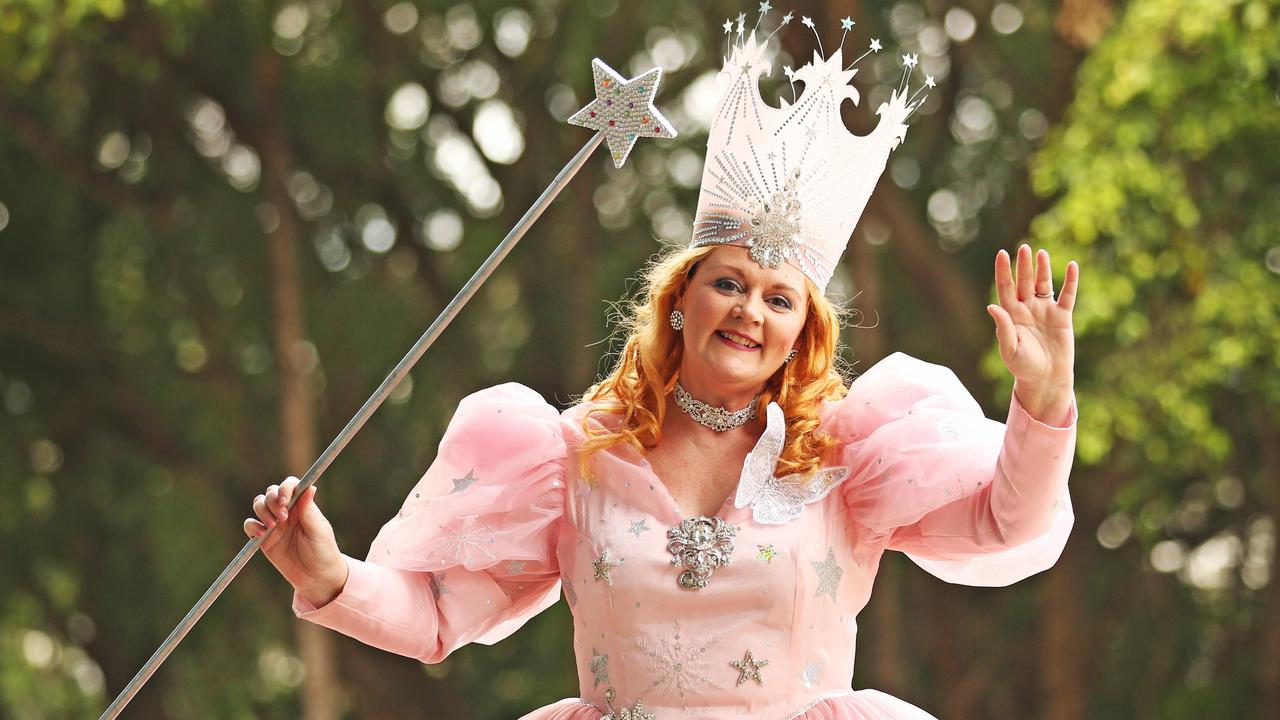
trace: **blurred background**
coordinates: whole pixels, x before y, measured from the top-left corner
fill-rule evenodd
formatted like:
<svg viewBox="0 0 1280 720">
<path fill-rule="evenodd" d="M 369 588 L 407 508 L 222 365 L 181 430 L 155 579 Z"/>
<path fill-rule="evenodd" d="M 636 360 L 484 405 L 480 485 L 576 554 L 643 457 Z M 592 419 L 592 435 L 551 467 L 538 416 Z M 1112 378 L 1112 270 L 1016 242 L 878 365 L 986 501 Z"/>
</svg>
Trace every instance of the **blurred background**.
<svg viewBox="0 0 1280 720">
<path fill-rule="evenodd" d="M 589 60 L 596 55 L 630 76 L 658 65 L 667 70 L 656 101 L 681 133 L 677 141 L 642 140 L 621 171 L 600 151 L 321 480 L 319 500 L 347 553 L 359 557 L 427 466 L 459 398 L 486 385 L 519 380 L 564 408 L 608 366 L 610 305 L 633 291 L 635 271 L 663 244 L 688 240 L 727 18 L 756 18 L 755 3 L 595 0 L 3 0 L 0 4 L 0 718 L 97 717 L 246 540 L 240 526 L 254 494 L 288 474 L 301 475 L 589 134 L 562 121 L 592 97 Z M 953 368 L 992 417 L 1003 420 L 1012 384 L 999 360 L 989 316 L 994 252 L 1027 241 L 1052 253 L 1057 287 L 1068 259 L 1083 268 L 1076 319 L 1079 439 L 1072 484 L 1078 523 L 1057 567 L 1009 589 L 956 588 L 932 579 L 896 553 L 886 557 L 862 626 L 854 688 L 879 687 L 947 719 L 1280 718 L 1280 588 L 1274 567 L 1280 467 L 1280 0 L 835 0 L 779 4 L 761 24 L 771 30 L 787 10 L 813 18 L 830 52 L 847 14 L 858 23 L 845 41 L 846 57 L 879 37 L 886 50 L 860 64 L 861 108 L 845 107 L 848 127 L 866 133 L 910 51 L 938 82 L 873 195 L 830 289 L 858 311 L 842 351 L 856 373 L 897 349 Z M 257 557 L 131 704 L 126 718 L 509 718 L 576 692 L 567 607 L 561 602 L 499 646 L 468 646 L 435 667 L 383 653 L 292 618 L 289 587 Z M 809 58 L 814 35 L 796 21 L 783 35 L 784 65 Z M 791 92 L 776 66 L 764 96 Z"/>
</svg>

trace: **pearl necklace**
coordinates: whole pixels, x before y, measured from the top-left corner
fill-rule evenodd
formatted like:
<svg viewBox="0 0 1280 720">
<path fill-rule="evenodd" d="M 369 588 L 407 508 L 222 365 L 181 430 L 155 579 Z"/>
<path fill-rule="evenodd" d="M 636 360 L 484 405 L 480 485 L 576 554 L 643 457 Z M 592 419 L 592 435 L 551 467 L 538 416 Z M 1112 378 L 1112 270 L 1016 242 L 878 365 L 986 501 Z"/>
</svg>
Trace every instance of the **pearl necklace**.
<svg viewBox="0 0 1280 720">
<path fill-rule="evenodd" d="M 761 394 L 756 395 L 745 408 L 732 412 L 724 408 L 710 405 L 696 399 L 677 381 L 675 386 L 674 393 L 677 405 L 697 423 L 718 432 L 723 432 L 737 428 L 757 417 L 757 406 Z"/>
</svg>

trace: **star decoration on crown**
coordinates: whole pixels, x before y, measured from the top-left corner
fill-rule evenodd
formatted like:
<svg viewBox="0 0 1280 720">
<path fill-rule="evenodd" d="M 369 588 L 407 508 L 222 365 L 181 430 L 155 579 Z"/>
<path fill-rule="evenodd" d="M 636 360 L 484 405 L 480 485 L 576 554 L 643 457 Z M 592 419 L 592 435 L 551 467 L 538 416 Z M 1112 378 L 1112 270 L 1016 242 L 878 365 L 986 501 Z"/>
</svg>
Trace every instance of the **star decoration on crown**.
<svg viewBox="0 0 1280 720">
<path fill-rule="evenodd" d="M 772 5 L 766 1 L 759 4 L 759 12 L 763 15 L 767 13 L 772 10 Z"/>
<path fill-rule="evenodd" d="M 882 46 L 880 40 L 877 38 L 873 38 L 870 44 L 870 50 L 877 53 L 882 50 Z"/>
<path fill-rule="evenodd" d="M 904 67 L 909 68 L 914 68 L 918 63 L 918 54 L 904 54 L 902 57 Z"/>
<path fill-rule="evenodd" d="M 856 23 L 850 17 L 845 17 L 840 21 L 842 29 L 846 31 L 851 30 Z"/>
<path fill-rule="evenodd" d="M 824 58 L 815 50 L 813 60 L 795 72 L 795 79 L 813 87 L 830 87 L 835 95 L 837 104 L 847 98 L 852 100 L 855 106 L 860 103 L 860 96 L 856 88 L 849 84 L 858 71 L 857 69 L 847 70 L 843 68 L 842 49 L 838 49 L 828 58 Z"/>
<path fill-rule="evenodd" d="M 603 133 L 616 167 L 622 167 L 639 137 L 677 137 L 677 132 L 653 104 L 662 72 L 661 68 L 654 68 L 633 79 L 625 79 L 597 57 L 592 62 L 596 98 L 569 118 L 567 122 Z"/>
</svg>

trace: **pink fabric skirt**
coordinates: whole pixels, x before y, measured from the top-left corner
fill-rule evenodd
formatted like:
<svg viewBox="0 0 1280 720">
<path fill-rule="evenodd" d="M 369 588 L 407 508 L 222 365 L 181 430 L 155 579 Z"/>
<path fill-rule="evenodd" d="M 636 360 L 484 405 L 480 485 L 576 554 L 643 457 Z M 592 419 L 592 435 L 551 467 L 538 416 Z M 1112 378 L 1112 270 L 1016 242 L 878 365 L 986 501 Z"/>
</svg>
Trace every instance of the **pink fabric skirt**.
<svg viewBox="0 0 1280 720">
<path fill-rule="evenodd" d="M 782 718 L 761 718 L 758 720 L 938 720 L 934 716 L 913 705 L 886 693 L 871 688 L 824 698 L 813 705 Z M 598 720 L 605 714 L 595 706 L 573 698 L 569 698 L 543 707 L 524 716 L 519 720 Z"/>
</svg>

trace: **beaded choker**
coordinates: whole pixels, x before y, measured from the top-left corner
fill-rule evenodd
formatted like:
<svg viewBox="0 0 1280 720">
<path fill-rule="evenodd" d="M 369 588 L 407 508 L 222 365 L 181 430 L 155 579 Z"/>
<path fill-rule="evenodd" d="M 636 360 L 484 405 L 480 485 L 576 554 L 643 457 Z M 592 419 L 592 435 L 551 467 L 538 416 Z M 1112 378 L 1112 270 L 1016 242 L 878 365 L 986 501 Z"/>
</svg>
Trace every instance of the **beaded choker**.
<svg viewBox="0 0 1280 720">
<path fill-rule="evenodd" d="M 756 395 L 745 408 L 735 411 L 730 411 L 724 408 L 710 405 L 696 399 L 677 381 L 675 386 L 674 393 L 677 405 L 697 423 L 718 432 L 723 432 L 737 428 L 757 417 L 757 407 L 760 395 Z"/>
</svg>

